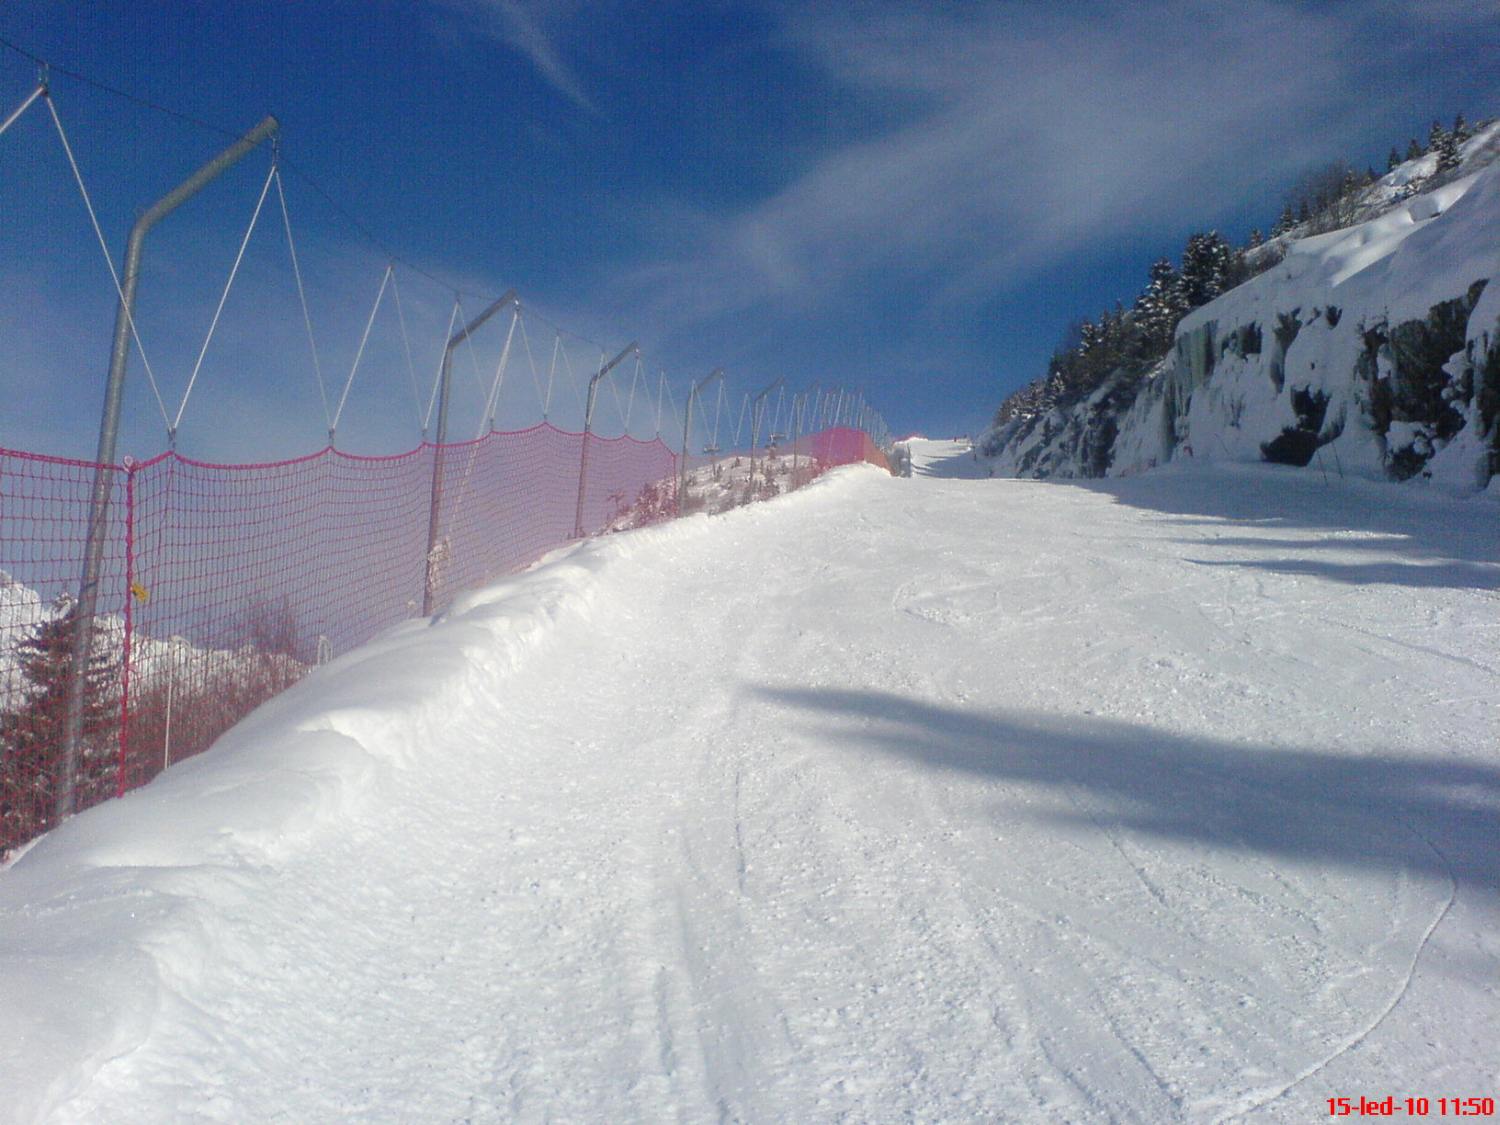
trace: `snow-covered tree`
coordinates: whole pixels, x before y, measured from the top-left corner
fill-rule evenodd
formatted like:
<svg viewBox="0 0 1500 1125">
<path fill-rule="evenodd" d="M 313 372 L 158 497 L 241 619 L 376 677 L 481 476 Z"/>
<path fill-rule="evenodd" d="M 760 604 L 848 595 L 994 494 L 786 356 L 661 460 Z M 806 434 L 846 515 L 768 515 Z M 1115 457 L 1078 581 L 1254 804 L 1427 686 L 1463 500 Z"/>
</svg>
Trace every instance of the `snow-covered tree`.
<svg viewBox="0 0 1500 1125">
<path fill-rule="evenodd" d="M 1188 309 L 1197 308 L 1224 292 L 1233 254 L 1232 247 L 1215 231 L 1196 233 L 1190 236 L 1183 253 L 1181 269 L 1181 295 Z"/>
<path fill-rule="evenodd" d="M 1182 292 L 1181 277 L 1168 259 L 1161 258 L 1150 267 L 1150 280 L 1146 288 L 1137 298 L 1133 308 L 1134 320 L 1144 347 L 1156 355 L 1164 354 L 1170 343 L 1177 324 L 1188 308 Z"/>
<path fill-rule="evenodd" d="M 0 715 L 0 853 L 51 828 L 58 783 L 61 779 L 76 614 L 70 602 L 59 605 L 60 612 L 34 627 L 30 635 L 16 646 L 19 667 L 26 683 L 25 695 L 13 709 Z M 84 668 L 80 757 L 76 779 L 78 807 L 87 807 L 115 792 L 119 701 L 114 682 L 115 664 L 97 634 L 95 648 Z"/>
<path fill-rule="evenodd" d="M 1428 151 L 1438 156 L 1437 171 L 1442 172 L 1457 166 L 1459 161 L 1458 142 L 1454 133 L 1442 127 L 1440 121 L 1434 120 L 1429 133 Z"/>
</svg>

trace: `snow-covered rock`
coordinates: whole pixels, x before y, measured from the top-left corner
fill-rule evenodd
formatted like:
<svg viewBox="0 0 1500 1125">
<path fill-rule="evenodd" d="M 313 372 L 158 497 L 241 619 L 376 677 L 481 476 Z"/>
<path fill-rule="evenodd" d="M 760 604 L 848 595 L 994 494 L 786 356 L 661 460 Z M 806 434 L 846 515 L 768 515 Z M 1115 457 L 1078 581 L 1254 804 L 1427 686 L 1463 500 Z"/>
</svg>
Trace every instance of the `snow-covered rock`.
<svg viewBox="0 0 1500 1125">
<path fill-rule="evenodd" d="M 1468 493 L 1483 490 L 1500 465 L 1500 285 L 1490 284 L 1500 267 L 1500 124 L 1494 124 L 1467 142 L 1457 178 L 1433 177 L 1435 157 L 1405 163 L 1371 187 L 1384 211 L 1355 226 L 1287 242 L 1282 261 L 1182 318 L 1166 362 L 1143 378 L 1108 380 L 1086 399 L 1038 417 L 1018 418 L 987 436 L 1000 475 L 1080 477 L 1129 474 L 1173 461 L 1271 461 L 1369 477 L 1431 480 Z M 1428 180 L 1438 187 L 1410 196 L 1411 185 Z"/>
</svg>

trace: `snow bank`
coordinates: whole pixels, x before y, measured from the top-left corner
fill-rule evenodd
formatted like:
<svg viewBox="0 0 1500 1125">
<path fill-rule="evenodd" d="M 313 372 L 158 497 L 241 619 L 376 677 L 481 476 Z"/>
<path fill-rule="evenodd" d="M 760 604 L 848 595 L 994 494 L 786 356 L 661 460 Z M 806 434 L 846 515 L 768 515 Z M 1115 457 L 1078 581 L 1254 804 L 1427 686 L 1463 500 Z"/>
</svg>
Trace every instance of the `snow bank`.
<svg viewBox="0 0 1500 1125">
<path fill-rule="evenodd" d="M 524 573 L 460 597 L 438 617 L 409 621 L 312 673 L 226 733 L 210 751 L 176 765 L 144 788 L 78 815 L 30 846 L 0 876 L 0 1122 L 40 1121 L 63 1106 L 104 1064 L 143 1045 L 167 996 L 190 997 L 208 959 L 238 942 L 237 927 L 290 857 L 336 842 L 356 811 L 382 799 L 384 777 L 431 767 L 431 750 L 456 715 L 496 702 L 496 687 L 545 644 L 562 618 L 590 615 L 606 567 L 641 550 L 670 552 L 670 543 L 704 533 L 707 515 L 564 547 Z M 869 466 L 849 466 L 812 483 L 802 494 L 823 494 Z M 760 504 L 718 519 L 763 518 Z"/>
<path fill-rule="evenodd" d="M 416 768 L 433 733 L 546 640 L 551 624 L 563 614 L 587 612 L 597 572 L 613 555 L 637 549 L 640 538 L 631 535 L 572 548 L 533 571 L 461 598 L 440 618 L 408 622 L 314 673 L 232 729 L 211 752 L 180 764 L 141 790 L 77 816 L 36 843 L 0 877 L 0 1087 L 7 1092 L 0 1119 L 29 1122 L 45 1116 L 104 1063 L 144 1043 L 162 992 L 190 993 L 195 975 L 217 945 L 234 940 L 230 921 L 289 853 L 335 834 L 350 807 L 368 798 L 381 771 Z M 673 529 L 638 533 L 642 538 L 683 532 Z"/>
</svg>

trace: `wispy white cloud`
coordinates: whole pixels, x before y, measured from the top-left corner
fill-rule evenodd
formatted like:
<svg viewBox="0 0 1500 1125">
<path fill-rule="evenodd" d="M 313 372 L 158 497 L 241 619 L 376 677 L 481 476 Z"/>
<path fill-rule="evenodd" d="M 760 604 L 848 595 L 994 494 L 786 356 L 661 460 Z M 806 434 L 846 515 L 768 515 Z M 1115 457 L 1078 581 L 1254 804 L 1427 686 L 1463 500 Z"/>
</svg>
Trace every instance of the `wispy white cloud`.
<svg viewBox="0 0 1500 1125">
<path fill-rule="evenodd" d="M 1300 167 L 1333 156 L 1371 130 L 1373 120 L 1409 93 L 1400 75 L 1370 73 L 1371 50 L 1404 26 L 1400 11 L 1387 5 L 1309 6 L 1262 0 L 1230 6 L 1193 0 L 1159 4 L 1048 9 L 1011 5 L 937 13 L 903 4 L 787 11 L 786 41 L 814 65 L 870 101 L 904 107 L 904 122 L 883 135 L 829 151 L 792 185 L 747 210 L 723 216 L 695 253 L 644 267 L 629 278 L 660 295 L 661 314 L 681 321 L 747 309 L 767 300 L 828 302 L 895 276 L 941 300 L 1015 288 L 1090 245 L 1165 232 L 1273 193 Z M 1462 6 L 1452 5 L 1444 27 L 1469 18 Z M 1420 16 L 1429 29 L 1440 13 Z"/>
<path fill-rule="evenodd" d="M 573 4 L 549 4 L 523 3 L 519 0 L 443 0 L 444 6 L 469 19 L 484 33 L 498 40 L 527 59 L 541 76 L 557 91 L 580 108 L 597 115 L 598 110 L 578 76 L 565 60 L 558 47 L 556 29 L 569 23 L 573 12 Z"/>
</svg>

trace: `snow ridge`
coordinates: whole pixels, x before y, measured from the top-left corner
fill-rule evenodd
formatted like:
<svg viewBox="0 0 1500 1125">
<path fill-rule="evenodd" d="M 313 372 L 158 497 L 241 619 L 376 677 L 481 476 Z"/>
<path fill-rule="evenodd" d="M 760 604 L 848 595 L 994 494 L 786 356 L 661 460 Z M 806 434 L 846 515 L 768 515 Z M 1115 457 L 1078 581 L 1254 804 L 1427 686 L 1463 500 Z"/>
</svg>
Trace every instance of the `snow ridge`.
<svg viewBox="0 0 1500 1125">
<path fill-rule="evenodd" d="M 236 940 L 230 920 L 251 906 L 286 856 L 334 833 L 380 772 L 420 768 L 422 748 L 455 711 L 493 696 L 496 685 L 541 647 L 564 615 L 588 615 L 600 568 L 666 534 L 683 534 L 677 528 L 648 530 L 559 550 L 537 569 L 464 596 L 434 619 L 410 621 L 306 677 L 223 736 L 212 753 L 182 762 L 150 785 L 66 822 L 13 861 L 0 887 L 0 1088 L 9 1093 L 0 1121 L 39 1121 L 60 1108 L 100 1067 L 144 1044 L 165 995 L 189 997 L 211 951 Z M 39 1073 L 54 1076 L 43 1088 L 33 1080 Z"/>
</svg>

